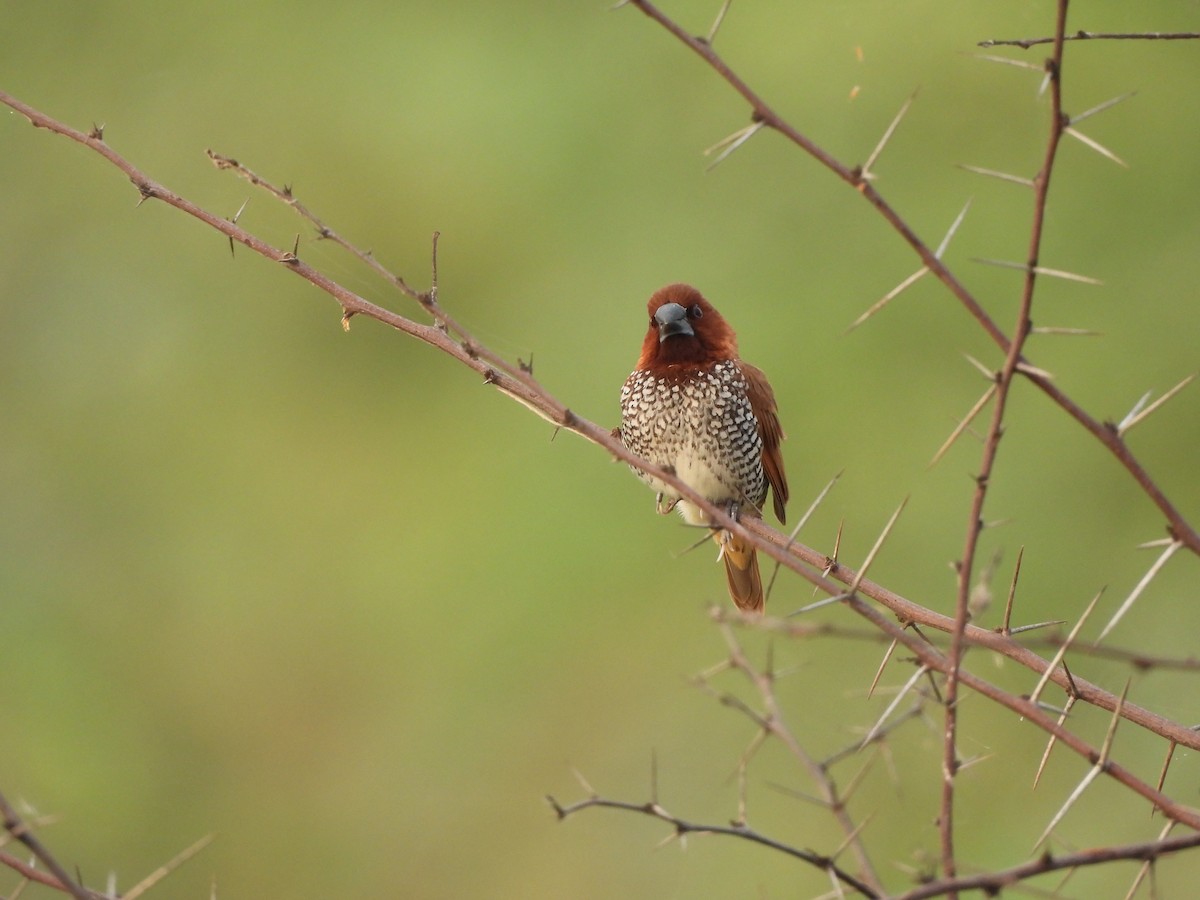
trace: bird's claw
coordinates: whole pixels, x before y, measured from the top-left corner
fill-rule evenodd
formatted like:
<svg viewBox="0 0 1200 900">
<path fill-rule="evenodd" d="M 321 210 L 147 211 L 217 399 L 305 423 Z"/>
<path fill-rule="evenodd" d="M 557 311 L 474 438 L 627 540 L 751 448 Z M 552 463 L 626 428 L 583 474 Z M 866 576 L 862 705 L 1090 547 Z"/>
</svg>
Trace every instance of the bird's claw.
<svg viewBox="0 0 1200 900">
<path fill-rule="evenodd" d="M 679 498 L 673 498 L 669 500 L 665 506 L 663 505 L 664 495 L 661 491 L 656 495 L 656 510 L 658 514 L 663 515 L 671 513 L 679 502 Z"/>
</svg>

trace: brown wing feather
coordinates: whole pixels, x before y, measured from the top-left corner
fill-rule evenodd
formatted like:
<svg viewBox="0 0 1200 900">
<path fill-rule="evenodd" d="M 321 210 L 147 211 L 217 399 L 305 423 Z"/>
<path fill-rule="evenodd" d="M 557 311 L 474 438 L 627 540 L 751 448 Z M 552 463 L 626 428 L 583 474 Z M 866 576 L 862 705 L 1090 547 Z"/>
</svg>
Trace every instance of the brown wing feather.
<svg viewBox="0 0 1200 900">
<path fill-rule="evenodd" d="M 789 494 L 780 444 L 785 437 L 778 418 L 775 397 L 765 374 L 759 369 L 745 362 L 740 362 L 740 367 L 748 385 L 748 396 L 758 424 L 758 430 L 763 443 L 763 467 L 774 496 L 773 501 L 775 513 L 781 523 L 785 521 L 785 508 Z"/>
</svg>

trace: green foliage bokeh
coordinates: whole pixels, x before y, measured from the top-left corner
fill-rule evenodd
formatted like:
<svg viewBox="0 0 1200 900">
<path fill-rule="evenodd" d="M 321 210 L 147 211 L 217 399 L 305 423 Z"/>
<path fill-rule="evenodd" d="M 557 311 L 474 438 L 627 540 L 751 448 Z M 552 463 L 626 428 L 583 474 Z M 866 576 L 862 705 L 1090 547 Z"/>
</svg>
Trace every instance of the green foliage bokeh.
<svg viewBox="0 0 1200 900">
<path fill-rule="evenodd" d="M 572 767 L 613 797 L 647 799 L 651 750 L 657 751 L 661 802 L 682 816 L 721 822 L 733 815 L 736 787 L 728 778 L 753 729 L 684 681 L 724 653 L 704 610 L 726 598 L 709 548 L 678 558 L 695 535 L 654 514 L 649 492 L 595 448 L 551 428 L 431 349 L 362 319 L 343 335 L 336 306 L 313 288 L 164 205 L 146 202 L 101 159 L 6 112 L 0 119 L 0 734 L 0 790 L 63 818 L 45 838 L 95 885 L 114 866 L 123 888 L 208 831 L 220 839 L 172 879 L 166 897 L 206 896 L 214 872 L 221 897 L 614 897 L 810 895 L 829 889 L 824 876 L 761 849 L 709 840 L 653 853 L 664 826 L 601 811 L 558 825 L 542 796 L 580 797 Z M 834 473 L 846 473 L 801 540 L 827 550 L 844 519 L 843 560 L 855 565 L 904 495 L 913 498 L 872 575 L 923 604 L 949 612 L 979 445 L 966 438 L 933 470 L 928 459 L 985 386 L 961 354 L 998 366 L 997 351 L 941 287 L 927 278 L 856 332 L 847 325 L 919 263 L 857 196 L 776 135 L 761 133 L 712 172 L 700 151 L 747 123 L 744 104 L 702 64 L 637 11 L 596 2 L 73 4 L 0 3 L 0 87 L 78 128 L 104 122 L 106 140 L 151 176 L 215 212 L 232 216 L 249 196 L 240 224 L 303 257 L 376 303 L 418 313 L 295 216 L 204 159 L 210 146 L 293 190 L 329 224 L 420 287 L 426 285 L 431 232 L 440 231 L 441 301 L 487 345 L 511 358 L 533 358 L 538 378 L 582 416 L 615 425 L 618 388 L 637 356 L 647 294 L 670 280 L 696 283 L 738 328 L 744 355 L 771 374 L 785 423 L 793 521 Z M 861 162 L 912 90 L 918 98 L 877 168 L 879 189 L 934 246 L 970 197 L 973 205 L 945 258 L 1006 329 L 1016 309 L 1020 274 L 971 262 L 975 258 L 1024 259 L 1031 199 L 1027 191 L 954 168 L 959 162 L 1032 176 L 1043 154 L 1047 107 L 1035 73 L 977 60 L 975 40 L 1049 33 L 1051 4 L 770 4 L 733 4 L 717 49 L 796 126 L 844 161 Z M 1068 53 L 1067 107 L 1075 113 L 1133 89 L 1139 95 L 1080 126 L 1130 163 L 1126 170 L 1068 139 L 1055 176 L 1042 263 L 1103 279 L 1100 287 L 1044 280 L 1035 323 L 1095 328 L 1101 338 L 1035 337 L 1030 355 L 1094 416 L 1119 419 L 1145 391 L 1163 392 L 1198 367 L 1197 47 L 1184 43 L 1073 44 Z M 1107 453 L 1036 391 L 1018 384 L 990 500 L 983 558 L 1001 551 L 1000 595 L 1018 547 L 1025 546 L 1020 619 L 1073 619 L 1104 585 L 1109 614 L 1154 558 L 1134 545 L 1163 535 L 1161 517 Z M 782 689 L 796 730 L 819 751 L 842 747 L 883 708 L 863 698 L 881 648 L 816 642 L 776 649 L 799 667 Z M 887 877 L 935 850 L 939 736 L 914 725 L 895 749 L 904 798 L 882 777 L 859 811 L 885 810 L 871 834 Z M 982 866 L 1018 862 L 1084 767 L 1064 754 L 1036 794 L 965 775 L 982 813 L 963 819 L 963 846 Z M 1194 387 L 1133 433 L 1130 443 L 1185 515 L 1199 516 L 1200 401 Z M 1195 653 L 1197 563 L 1181 554 L 1143 598 L 1113 640 L 1176 656 Z M 821 812 L 769 791 L 769 780 L 806 788 L 781 752 L 769 750 L 751 776 L 752 811 L 785 840 L 829 851 L 842 841 Z M 1195 27 L 1178 3 L 1076 3 L 1073 28 L 1159 30 Z M 964 726 L 981 753 L 1037 760 L 1042 737 L 974 699 Z M 1200 721 L 1188 681 L 1154 672 L 1135 681 L 1135 700 L 1186 722 Z M 1078 815 L 1060 829 L 1080 844 L 1107 839 L 1102 816 Z M 701 33 L 720 4 L 680 1 L 668 10 Z M 771 606 L 788 612 L 812 597 L 799 580 L 782 579 Z M 1153 782 L 1162 747 L 1130 737 L 1140 775 Z M 1118 691 L 1126 673 L 1096 664 L 1095 676 Z M 995 53 L 1040 62 L 1040 49 Z"/>
</svg>

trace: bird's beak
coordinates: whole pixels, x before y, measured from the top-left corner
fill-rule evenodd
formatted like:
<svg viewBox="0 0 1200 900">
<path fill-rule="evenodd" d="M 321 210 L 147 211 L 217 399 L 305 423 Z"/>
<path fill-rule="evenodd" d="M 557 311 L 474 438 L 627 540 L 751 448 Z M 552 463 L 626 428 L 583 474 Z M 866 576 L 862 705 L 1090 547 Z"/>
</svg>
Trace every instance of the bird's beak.
<svg viewBox="0 0 1200 900">
<path fill-rule="evenodd" d="M 687 310 L 682 306 L 674 302 L 664 304 L 657 309 L 654 315 L 654 319 L 658 326 L 660 343 L 672 336 L 677 335 L 694 336 L 694 331 L 687 317 Z"/>
</svg>

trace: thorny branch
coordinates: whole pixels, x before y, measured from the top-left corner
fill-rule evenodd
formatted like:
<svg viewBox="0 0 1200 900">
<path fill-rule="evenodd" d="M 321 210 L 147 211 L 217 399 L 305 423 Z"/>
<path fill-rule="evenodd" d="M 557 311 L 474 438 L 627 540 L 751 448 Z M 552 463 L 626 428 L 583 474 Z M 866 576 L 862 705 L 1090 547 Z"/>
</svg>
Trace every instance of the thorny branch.
<svg viewBox="0 0 1200 900">
<path fill-rule="evenodd" d="M 645 803 L 635 803 L 593 796 L 569 805 L 560 804 L 554 797 L 548 795 L 547 800 L 560 819 L 564 819 L 580 811 L 590 808 L 610 808 L 643 814 L 667 822 L 674 828 L 676 838 L 682 838 L 692 833 L 730 836 L 759 844 L 797 858 L 826 871 L 845 884 L 861 892 L 864 896 L 875 898 L 881 896 L 875 889 L 839 867 L 833 860 L 771 838 L 742 823 L 735 822 L 727 825 L 696 823 L 674 816 L 653 800 Z"/>
<path fill-rule="evenodd" d="M 1041 169 L 1033 180 L 1035 196 L 1025 274 L 1017 318 L 1002 368 L 996 375 L 991 419 L 984 441 L 983 452 L 967 523 L 965 547 L 959 563 L 954 627 L 950 651 L 950 667 L 945 686 L 945 725 L 942 766 L 942 799 L 938 822 L 942 845 L 942 870 L 945 878 L 952 879 L 958 874 L 954 847 L 955 777 L 959 766 L 957 731 L 959 675 L 965 649 L 964 633 L 971 614 L 969 604 L 974 563 L 984 522 L 983 511 L 1003 429 L 1007 402 L 1025 342 L 1032 327 L 1031 314 L 1049 186 L 1059 143 L 1065 123 L 1062 107 L 1061 78 L 1063 46 L 1068 0 L 1058 0 L 1054 51 L 1046 66 L 1051 98 L 1049 136 Z"/>
</svg>

